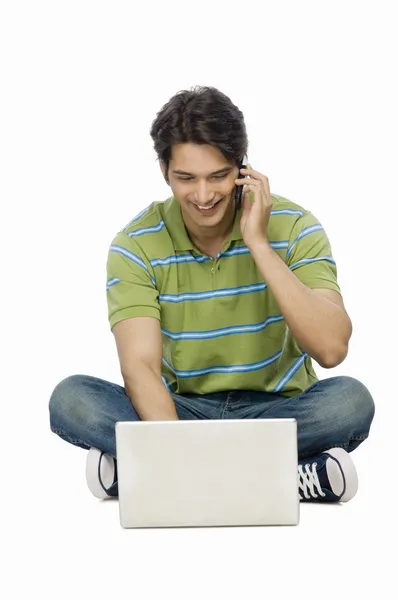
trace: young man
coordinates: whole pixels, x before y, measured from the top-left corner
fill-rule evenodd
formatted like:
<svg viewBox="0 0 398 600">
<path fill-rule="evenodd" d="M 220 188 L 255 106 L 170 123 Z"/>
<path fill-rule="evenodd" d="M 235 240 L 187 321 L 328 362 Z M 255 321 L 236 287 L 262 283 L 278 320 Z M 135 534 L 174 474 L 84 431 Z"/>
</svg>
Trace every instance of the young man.
<svg viewBox="0 0 398 600">
<path fill-rule="evenodd" d="M 271 193 L 267 176 L 251 166 L 238 170 L 249 146 L 243 116 L 230 99 L 215 88 L 198 88 L 177 93 L 159 112 L 150 131 L 164 178 L 171 187 L 172 195 L 167 201 L 152 203 L 112 239 L 107 262 L 107 292 L 110 326 L 116 341 L 124 387 L 92 376 L 73 375 L 58 383 L 50 399 L 51 429 L 66 441 L 88 450 L 86 472 L 89 488 L 100 499 L 117 495 L 117 475 L 115 429 L 116 421 L 241 418 L 296 418 L 298 423 L 299 493 L 302 501 L 347 501 L 355 495 L 358 484 L 356 471 L 349 453 L 367 438 L 374 413 L 374 402 L 367 388 L 354 378 L 338 376 L 319 381 L 312 366 L 312 359 L 325 368 L 333 368 L 346 358 L 352 327 L 337 283 L 336 266 L 325 230 L 311 212 L 287 199 Z M 236 189 L 245 184 L 241 208 L 235 205 Z"/>
</svg>

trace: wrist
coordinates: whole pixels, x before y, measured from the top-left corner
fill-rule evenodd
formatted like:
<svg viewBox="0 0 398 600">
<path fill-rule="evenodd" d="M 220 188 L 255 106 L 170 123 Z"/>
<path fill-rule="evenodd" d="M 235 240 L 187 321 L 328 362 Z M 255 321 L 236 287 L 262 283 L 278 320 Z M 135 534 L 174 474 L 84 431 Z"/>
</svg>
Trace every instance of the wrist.
<svg viewBox="0 0 398 600">
<path fill-rule="evenodd" d="M 263 239 L 250 245 L 251 246 L 247 245 L 254 259 L 258 256 L 264 256 L 264 254 L 268 254 L 273 253 L 273 250 L 271 246 L 267 240 Z"/>
</svg>

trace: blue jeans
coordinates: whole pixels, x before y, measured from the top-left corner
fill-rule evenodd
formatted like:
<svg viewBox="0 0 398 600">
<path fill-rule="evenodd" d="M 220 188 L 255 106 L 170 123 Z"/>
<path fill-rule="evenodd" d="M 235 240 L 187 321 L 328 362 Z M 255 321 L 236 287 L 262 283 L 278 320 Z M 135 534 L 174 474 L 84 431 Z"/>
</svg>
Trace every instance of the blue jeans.
<svg viewBox="0 0 398 600">
<path fill-rule="evenodd" d="M 290 398 L 281 394 L 250 391 L 229 391 L 201 396 L 172 394 L 179 419 L 225 419 L 296 418 L 298 431 L 298 460 L 317 455 L 333 447 L 342 447 L 350 453 L 368 437 L 375 410 L 373 399 L 367 388 L 356 379 L 344 375 L 318 381 L 302 393 Z M 50 425 L 53 432 L 71 444 L 87 449 L 94 446 L 116 458 L 115 424 L 119 421 L 139 421 L 140 419 L 123 387 L 96 377 L 85 375 L 72 375 L 61 381 L 52 392 L 49 405 L 50 413 Z"/>
</svg>

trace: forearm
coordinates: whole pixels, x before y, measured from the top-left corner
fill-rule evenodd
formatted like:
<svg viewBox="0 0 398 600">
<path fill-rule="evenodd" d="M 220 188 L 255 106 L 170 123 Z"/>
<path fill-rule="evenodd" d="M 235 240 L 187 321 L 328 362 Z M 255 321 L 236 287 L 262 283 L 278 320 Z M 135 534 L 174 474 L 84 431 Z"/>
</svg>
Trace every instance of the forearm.
<svg viewBox="0 0 398 600">
<path fill-rule="evenodd" d="M 178 417 L 173 399 L 160 378 L 155 372 L 145 365 L 139 366 L 139 374 L 134 374 L 134 376 L 124 376 L 125 391 L 135 409 L 143 421 L 156 420 L 178 420 Z"/>
<path fill-rule="evenodd" d="M 345 311 L 328 299 L 319 295 L 301 282 L 271 247 L 266 243 L 252 250 L 253 257 L 270 291 L 276 300 L 287 325 L 301 349 L 314 359 L 322 366 L 329 367 L 340 363 L 346 352 L 346 347 L 351 334 L 351 323 Z"/>
</svg>

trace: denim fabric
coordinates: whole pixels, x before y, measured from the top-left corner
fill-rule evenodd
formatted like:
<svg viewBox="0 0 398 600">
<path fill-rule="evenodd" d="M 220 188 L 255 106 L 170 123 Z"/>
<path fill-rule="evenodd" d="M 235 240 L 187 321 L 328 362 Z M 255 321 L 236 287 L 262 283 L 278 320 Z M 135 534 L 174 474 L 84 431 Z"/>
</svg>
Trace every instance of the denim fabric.
<svg viewBox="0 0 398 600">
<path fill-rule="evenodd" d="M 200 396 L 172 394 L 179 419 L 225 419 L 296 418 L 298 427 L 298 460 L 316 455 L 333 447 L 341 447 L 350 452 L 367 438 L 375 410 L 373 399 L 367 388 L 358 380 L 344 375 L 318 381 L 302 393 L 290 398 L 280 394 L 249 391 L 231 391 Z M 116 457 L 115 423 L 119 421 L 140 420 L 122 386 L 89 375 L 73 375 L 61 381 L 54 389 L 50 399 L 50 425 L 53 432 L 71 444 L 87 449 L 95 447 Z"/>
</svg>

